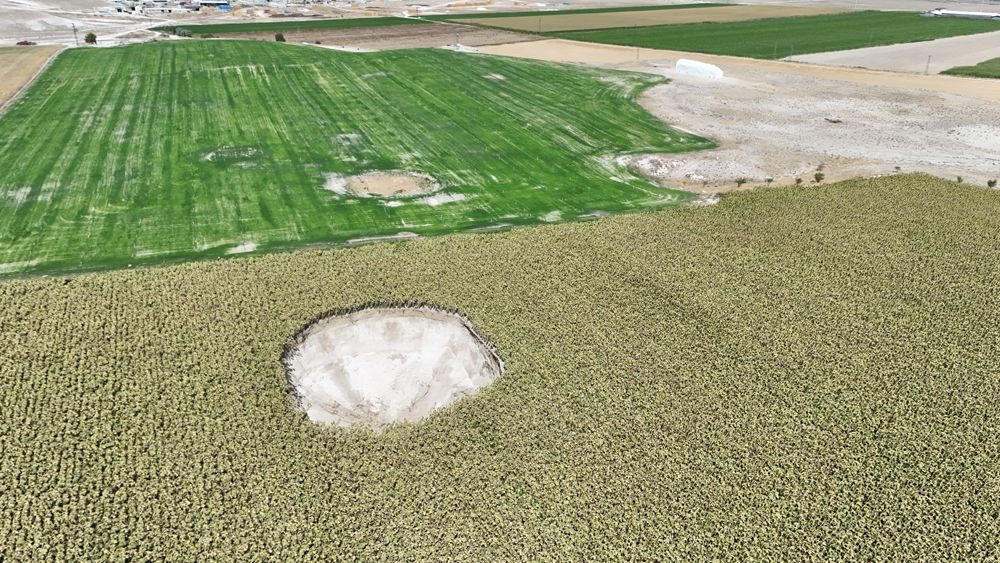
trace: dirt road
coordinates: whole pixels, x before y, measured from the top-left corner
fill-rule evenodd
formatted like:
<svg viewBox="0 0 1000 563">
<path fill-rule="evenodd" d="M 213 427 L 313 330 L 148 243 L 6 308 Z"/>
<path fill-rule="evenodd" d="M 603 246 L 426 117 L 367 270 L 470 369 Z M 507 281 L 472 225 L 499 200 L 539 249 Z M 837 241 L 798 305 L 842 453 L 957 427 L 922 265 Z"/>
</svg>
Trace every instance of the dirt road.
<svg viewBox="0 0 1000 563">
<path fill-rule="evenodd" d="M 1000 57 L 1000 31 L 996 32 L 946 38 L 928 41 L 804 55 L 792 57 L 785 60 L 828 65 L 854 67 L 910 73 L 926 73 L 936 74 L 957 66 L 972 66 L 984 61 Z"/>
</svg>

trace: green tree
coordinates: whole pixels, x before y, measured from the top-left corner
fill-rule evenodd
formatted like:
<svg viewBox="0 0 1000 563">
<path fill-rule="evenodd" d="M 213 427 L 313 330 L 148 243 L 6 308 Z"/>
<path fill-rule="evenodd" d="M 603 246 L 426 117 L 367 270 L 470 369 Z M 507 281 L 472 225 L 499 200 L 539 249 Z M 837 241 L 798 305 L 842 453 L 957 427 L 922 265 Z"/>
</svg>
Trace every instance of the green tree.
<svg viewBox="0 0 1000 563">
<path fill-rule="evenodd" d="M 96 34 L 92 32 L 88 32 L 85 36 L 85 43 L 93 45 L 97 43 L 97 38 Z"/>
<path fill-rule="evenodd" d="M 282 32 L 279 32 L 275 34 L 275 41 L 280 42 L 284 42 L 286 41 L 284 36 Z"/>
</svg>

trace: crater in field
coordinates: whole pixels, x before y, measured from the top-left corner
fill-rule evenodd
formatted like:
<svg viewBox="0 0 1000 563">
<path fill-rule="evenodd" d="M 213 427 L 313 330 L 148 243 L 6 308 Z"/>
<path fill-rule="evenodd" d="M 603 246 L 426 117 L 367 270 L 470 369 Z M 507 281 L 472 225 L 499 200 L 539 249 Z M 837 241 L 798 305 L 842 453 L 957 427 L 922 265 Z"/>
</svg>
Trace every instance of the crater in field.
<svg viewBox="0 0 1000 563">
<path fill-rule="evenodd" d="M 340 194 L 364 197 L 379 197 L 383 198 L 406 197 L 432 193 L 440 188 L 439 183 L 430 175 L 410 171 L 393 170 L 389 171 L 372 171 L 350 176 L 345 176 L 337 174 L 327 174 L 325 188 Z"/>
<path fill-rule="evenodd" d="M 343 426 L 361 424 L 378 431 L 393 423 L 418 421 L 440 408 L 476 392 L 502 375 L 503 364 L 496 352 L 480 337 L 468 320 L 459 315 L 428 307 L 393 307 L 389 308 L 369 308 L 321 318 L 301 330 L 286 350 L 282 360 L 299 406 L 312 421 Z"/>
</svg>

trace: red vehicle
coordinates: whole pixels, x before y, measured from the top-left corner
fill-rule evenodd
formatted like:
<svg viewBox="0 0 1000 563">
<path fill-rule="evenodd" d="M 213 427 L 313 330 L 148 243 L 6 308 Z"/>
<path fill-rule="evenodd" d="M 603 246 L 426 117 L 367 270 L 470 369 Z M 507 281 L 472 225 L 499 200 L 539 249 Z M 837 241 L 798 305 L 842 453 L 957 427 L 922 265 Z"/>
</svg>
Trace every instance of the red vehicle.
<svg viewBox="0 0 1000 563">
<path fill-rule="evenodd" d="M 16 43 L 16 45 L 21 46 L 31 46 L 36 45 L 36 42 L 25 40 Z"/>
</svg>

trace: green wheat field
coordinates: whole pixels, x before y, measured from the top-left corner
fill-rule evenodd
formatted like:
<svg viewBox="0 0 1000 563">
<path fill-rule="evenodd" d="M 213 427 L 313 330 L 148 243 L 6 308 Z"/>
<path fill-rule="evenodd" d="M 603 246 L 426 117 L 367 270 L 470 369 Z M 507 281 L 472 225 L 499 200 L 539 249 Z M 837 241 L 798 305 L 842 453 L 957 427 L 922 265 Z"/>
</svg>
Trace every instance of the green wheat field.
<svg viewBox="0 0 1000 563">
<path fill-rule="evenodd" d="M 840 14 L 761 19 L 731 22 L 712 22 L 658 26 L 559 32 L 551 34 L 568 39 L 660 49 L 667 49 L 765 59 L 776 59 L 796 55 L 931 40 L 940 38 L 990 32 L 1000 30 L 1000 22 L 985 20 L 923 17 L 918 13 L 863 11 Z"/>
<path fill-rule="evenodd" d="M 62 54 L 24 97 L 0 117 L 0 274 L 68 272 L 289 248 L 320 243 L 345 243 L 410 233 L 422 235 L 548 222 L 680 204 L 692 196 L 653 185 L 617 163 L 619 155 L 640 152 L 679 152 L 713 147 L 712 142 L 668 128 L 634 102 L 643 90 L 664 82 L 659 77 L 433 50 L 415 50 L 359 54 L 257 41 L 184 41 L 105 49 L 76 49 Z M 406 170 L 432 175 L 442 187 L 436 194 L 391 200 L 350 196 L 324 189 L 329 174 L 350 175 L 373 170 Z"/>
</svg>

